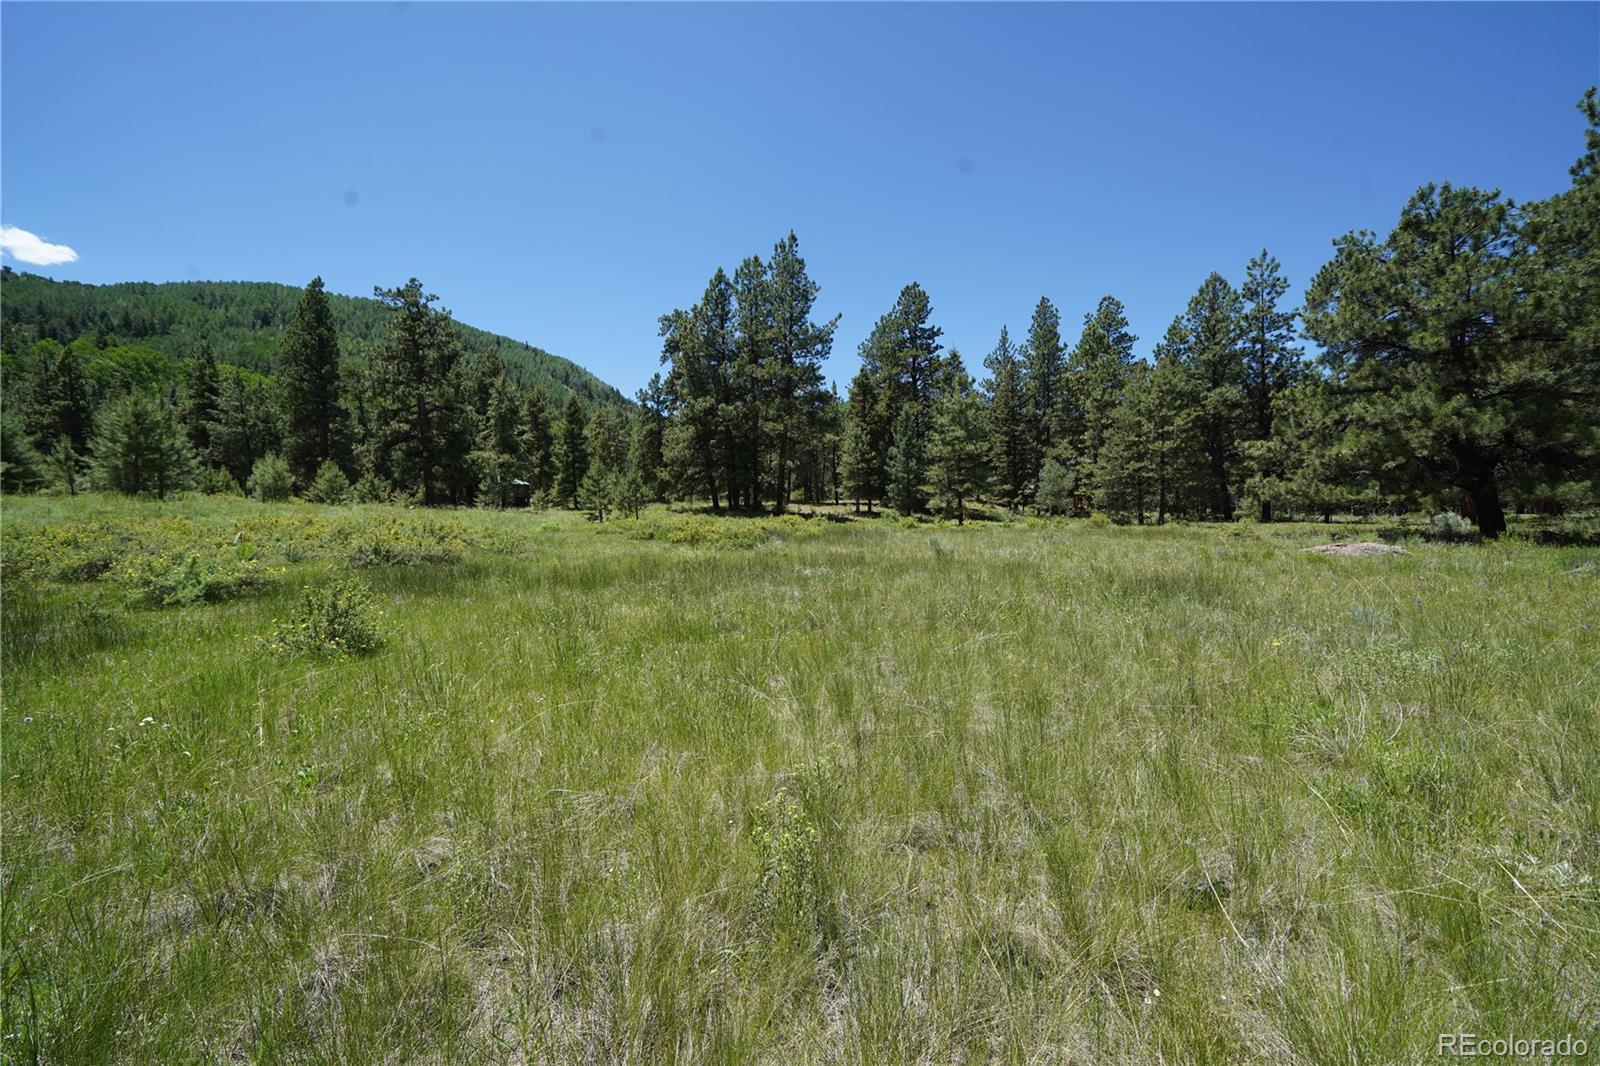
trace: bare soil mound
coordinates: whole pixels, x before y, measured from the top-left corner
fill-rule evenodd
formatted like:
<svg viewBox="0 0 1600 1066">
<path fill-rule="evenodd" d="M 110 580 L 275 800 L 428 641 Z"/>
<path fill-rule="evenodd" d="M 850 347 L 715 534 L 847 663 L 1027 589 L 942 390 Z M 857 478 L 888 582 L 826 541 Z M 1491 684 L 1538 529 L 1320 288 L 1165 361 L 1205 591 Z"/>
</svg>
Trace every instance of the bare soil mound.
<svg viewBox="0 0 1600 1066">
<path fill-rule="evenodd" d="M 1301 549 L 1302 552 L 1339 556 L 1367 556 L 1389 554 L 1407 555 L 1412 554 L 1401 546 L 1374 542 L 1347 542 L 1319 545 Z"/>
</svg>

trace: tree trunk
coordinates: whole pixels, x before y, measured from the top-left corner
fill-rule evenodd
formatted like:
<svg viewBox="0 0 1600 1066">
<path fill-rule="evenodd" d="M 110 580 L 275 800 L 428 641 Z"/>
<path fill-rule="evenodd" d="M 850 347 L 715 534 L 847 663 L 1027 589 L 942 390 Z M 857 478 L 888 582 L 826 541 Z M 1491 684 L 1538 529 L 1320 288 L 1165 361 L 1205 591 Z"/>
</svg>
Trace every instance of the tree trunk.
<svg viewBox="0 0 1600 1066">
<path fill-rule="evenodd" d="M 1273 513 L 1271 501 L 1266 500 L 1262 500 L 1260 504 L 1259 519 L 1260 523 L 1270 523 L 1273 519 Z"/>
<path fill-rule="evenodd" d="M 1500 499 L 1496 479 L 1491 475 L 1484 478 L 1469 491 L 1476 517 L 1480 534 L 1486 538 L 1492 539 L 1497 538 L 1507 530 L 1507 523 Z"/>
</svg>

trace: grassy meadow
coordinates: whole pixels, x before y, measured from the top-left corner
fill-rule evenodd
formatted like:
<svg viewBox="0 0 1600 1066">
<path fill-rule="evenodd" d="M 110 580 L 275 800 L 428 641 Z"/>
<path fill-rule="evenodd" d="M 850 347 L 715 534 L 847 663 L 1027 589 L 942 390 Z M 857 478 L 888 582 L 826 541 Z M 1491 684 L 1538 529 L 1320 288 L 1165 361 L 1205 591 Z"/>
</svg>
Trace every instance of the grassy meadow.
<svg viewBox="0 0 1600 1066">
<path fill-rule="evenodd" d="M 651 509 L 642 519 L 594 524 L 566 512 L 411 511 L 194 498 L 164 504 L 86 497 L 4 500 L 2 1053 L 14 1062 L 1003 1063 L 1395 1063 L 1434 1059 L 1439 1032 L 1600 1039 L 1600 549 L 1407 541 L 1408 554 L 1344 559 L 1299 552 L 1359 526 L 1117 527 L 1079 520 L 917 524 L 895 520 L 721 519 Z M 287 646 L 303 596 L 354 577 L 369 592 L 375 651 Z"/>
</svg>

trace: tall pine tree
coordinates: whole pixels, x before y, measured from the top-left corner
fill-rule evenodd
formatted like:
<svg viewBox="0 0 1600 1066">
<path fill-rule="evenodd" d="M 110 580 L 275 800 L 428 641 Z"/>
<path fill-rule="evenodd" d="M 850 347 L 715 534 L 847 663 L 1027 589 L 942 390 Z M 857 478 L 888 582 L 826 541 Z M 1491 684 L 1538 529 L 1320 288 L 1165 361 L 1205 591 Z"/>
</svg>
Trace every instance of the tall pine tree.
<svg viewBox="0 0 1600 1066">
<path fill-rule="evenodd" d="M 340 354 L 329 301 L 321 277 L 316 277 L 307 285 L 295 307 L 281 340 L 276 375 L 284 414 L 283 454 L 300 484 L 309 484 L 322 463 L 329 460 L 347 464 L 345 410 L 340 401 Z M 395 297 L 407 290 L 393 290 Z M 388 302 L 389 294 L 379 293 Z"/>
</svg>

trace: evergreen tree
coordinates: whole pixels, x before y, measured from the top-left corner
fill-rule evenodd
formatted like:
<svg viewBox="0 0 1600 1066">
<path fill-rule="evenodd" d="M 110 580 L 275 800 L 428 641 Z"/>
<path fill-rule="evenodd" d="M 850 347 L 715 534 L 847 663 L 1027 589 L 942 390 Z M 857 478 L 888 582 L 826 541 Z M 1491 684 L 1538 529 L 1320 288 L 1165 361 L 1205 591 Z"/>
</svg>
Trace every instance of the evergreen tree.
<svg viewBox="0 0 1600 1066">
<path fill-rule="evenodd" d="M 1527 358 L 1559 386 L 1543 395 L 1556 404 L 1527 429 L 1539 441 L 1508 465 L 1516 487 L 1525 492 L 1531 487 L 1564 483 L 1577 492 L 1587 490 L 1590 501 L 1600 497 L 1600 357 L 1600 242 L 1595 235 L 1600 232 L 1600 93 L 1591 86 L 1577 106 L 1586 119 L 1586 151 L 1569 170 L 1574 182 L 1567 191 L 1527 206 L 1515 253 L 1522 266 L 1524 297 L 1519 331 L 1527 338 Z M 1533 365 L 1517 369 L 1518 376 L 1532 373 Z"/>
<path fill-rule="evenodd" d="M 224 467 L 235 481 L 241 484 L 248 478 L 256 460 L 279 447 L 280 435 L 269 383 L 264 379 L 236 370 L 221 372 L 215 418 L 207 424 L 210 462 Z"/>
<path fill-rule="evenodd" d="M 476 486 L 469 457 L 472 449 L 472 427 L 461 363 L 461 349 L 448 311 L 431 306 L 439 297 L 424 292 L 421 282 L 412 277 L 405 285 L 391 290 L 375 289 L 376 296 L 390 311 L 390 335 L 372 359 L 374 417 L 379 468 L 386 471 L 394 485 L 419 489 L 424 505 L 464 501 Z"/>
<path fill-rule="evenodd" d="M 130 392 L 105 403 L 99 415 L 93 444 L 94 462 L 92 477 L 97 488 L 133 495 L 151 493 L 160 498 L 191 485 L 197 472 L 193 452 L 172 408 L 154 396 L 143 392 Z"/>
<path fill-rule="evenodd" d="M 1427 184 L 1409 200 L 1394 231 L 1380 243 L 1372 233 L 1350 233 L 1335 242 L 1335 257 L 1314 277 L 1304 313 L 1307 334 L 1323 346 L 1322 362 L 1348 408 L 1349 428 L 1363 449 L 1396 458 L 1385 474 L 1386 487 L 1429 494 L 1449 486 L 1459 491 L 1485 537 L 1499 536 L 1507 528 L 1501 496 L 1505 479 L 1539 470 L 1559 470 L 1587 451 L 1594 434 L 1595 359 L 1563 331 L 1560 312 L 1545 313 L 1536 263 L 1517 251 L 1515 216 L 1498 192 Z"/>
<path fill-rule="evenodd" d="M 62 347 L 51 343 L 46 349 L 35 370 L 25 428 L 37 440 L 52 443 L 65 435 L 80 454 L 87 447 L 92 423 L 92 409 L 88 384 L 76 346 Z"/>
<path fill-rule="evenodd" d="M 958 352 L 953 349 L 946 356 L 938 397 L 935 402 L 927 454 L 927 484 L 932 495 L 944 502 L 945 513 L 955 512 L 958 524 L 964 524 L 966 501 L 981 491 L 987 480 L 988 447 L 984 406 Z"/>
<path fill-rule="evenodd" d="M 1344 431 L 1344 420 L 1333 384 L 1317 375 L 1308 375 L 1276 396 L 1271 438 L 1247 442 L 1252 473 L 1245 486 L 1246 497 L 1273 508 L 1317 516 L 1329 523 L 1336 512 L 1373 509 L 1377 502 L 1375 472 Z"/>
<path fill-rule="evenodd" d="M 906 514 L 922 509 L 925 503 L 923 466 L 937 374 L 940 366 L 941 330 L 931 324 L 931 305 L 925 291 L 914 282 L 903 289 L 893 309 L 879 321 L 863 348 L 863 364 L 875 378 L 882 408 L 878 423 L 891 429 L 887 439 L 882 441 L 889 470 L 888 492 L 893 505 Z"/>
<path fill-rule="evenodd" d="M 349 498 L 352 487 L 348 477 L 338 465 L 331 460 L 325 460 L 318 469 L 305 494 L 307 500 L 315 503 L 328 504 L 344 504 Z"/>
<path fill-rule="evenodd" d="M 919 428 L 916 408 L 908 404 L 902 408 L 895 424 L 887 472 L 887 498 L 891 505 L 902 514 L 908 515 L 922 509 L 925 503 L 926 462 L 924 449 L 925 435 Z"/>
<path fill-rule="evenodd" d="M 863 366 L 852 381 L 845 406 L 840 461 L 840 480 L 844 491 L 853 498 L 858 512 L 862 501 L 866 501 L 868 514 L 872 513 L 872 500 L 884 498 L 887 488 L 885 473 L 888 465 L 881 442 L 889 436 L 882 426 L 882 407 L 876 386 L 876 379 L 870 369 Z"/>
<path fill-rule="evenodd" d="M 269 453 L 255 462 L 246 486 L 251 497 L 261 502 L 286 502 L 290 499 L 294 485 L 293 473 L 286 460 L 276 453 Z"/>
<path fill-rule="evenodd" d="M 535 491 L 543 496 L 549 494 L 554 486 L 556 469 L 556 447 L 553 409 L 547 390 L 541 385 L 535 385 L 524 393 L 522 417 L 522 449 L 527 477 Z"/>
<path fill-rule="evenodd" d="M 84 466 L 84 460 L 72 446 L 70 438 L 62 435 L 44 457 L 44 463 L 57 484 L 67 489 L 69 495 L 76 496 L 78 491 L 79 476 Z"/>
<path fill-rule="evenodd" d="M 664 441 L 669 418 L 668 398 L 662 377 L 657 373 L 652 376 L 644 389 L 639 390 L 636 400 L 640 412 L 634 422 L 629 457 L 629 467 L 638 477 L 643 486 L 646 499 L 661 499 L 664 494 Z"/>
<path fill-rule="evenodd" d="M 823 386 L 822 366 L 830 352 L 839 317 L 818 325 L 810 319 L 820 287 L 807 275 L 805 261 L 798 255 L 796 235 L 792 232 L 775 246 L 769 268 L 770 369 L 763 377 L 769 399 L 766 428 L 776 453 L 775 492 L 778 511 L 786 509 L 790 487 L 790 466 L 803 442 L 818 433 L 829 401 Z"/>
<path fill-rule="evenodd" d="M 777 384 L 774 366 L 772 306 L 767 267 L 757 256 L 747 257 L 736 270 L 732 282 L 734 304 L 731 358 L 725 364 L 719 405 L 720 449 L 725 465 L 723 476 L 730 509 L 759 509 L 760 503 L 766 428 L 764 422 L 767 395 Z"/>
<path fill-rule="evenodd" d="M 731 465 L 724 412 L 730 405 L 729 374 L 735 358 L 734 290 L 725 272 L 718 268 L 699 303 L 688 312 L 676 311 L 661 318 L 662 361 L 671 367 L 664 384 L 673 418 L 663 441 L 664 462 L 674 485 L 686 496 L 702 491 L 710 500 L 713 511 L 720 511 L 720 494 Z"/>
<path fill-rule="evenodd" d="M 1022 375 L 1029 420 L 1028 482 L 1035 479 L 1045 456 L 1066 443 L 1075 423 L 1060 328 L 1060 311 L 1046 298 L 1041 296 L 1032 315 L 1027 342 L 1021 355 L 1025 363 Z"/>
<path fill-rule="evenodd" d="M 1194 387 L 1193 426 L 1196 444 L 1205 458 L 1209 491 L 1207 509 L 1217 519 L 1232 521 L 1235 511 L 1235 489 L 1241 456 L 1240 441 L 1250 423 L 1244 356 L 1240 344 L 1244 308 L 1239 294 L 1220 274 L 1212 273 L 1203 283 L 1186 310 L 1183 324 L 1186 340 L 1183 357 Z"/>
<path fill-rule="evenodd" d="M 580 489 L 590 466 L 586 440 L 587 416 L 575 394 L 569 395 L 558 431 L 556 451 L 556 496 L 566 507 L 577 508 L 580 504 Z"/>
<path fill-rule="evenodd" d="M 521 402 L 502 365 L 499 376 L 489 385 L 485 408 L 479 421 L 477 444 L 473 457 L 479 476 L 478 499 L 500 507 L 509 506 L 514 494 L 514 482 L 524 470 L 524 443 Z"/>
<path fill-rule="evenodd" d="M 1018 509 L 1027 496 L 1035 473 L 1032 466 L 1037 444 L 1022 364 L 1006 330 L 1003 326 L 996 347 L 984 360 L 990 376 L 986 383 L 988 398 L 988 435 L 992 451 L 990 458 L 996 492 L 1012 510 Z"/>
<path fill-rule="evenodd" d="M 1278 396 L 1294 383 L 1300 368 L 1301 352 L 1294 344 L 1294 311 L 1279 311 L 1277 303 L 1287 291 L 1289 283 L 1281 274 L 1279 261 L 1264 250 L 1247 264 L 1246 279 L 1241 291 L 1244 307 L 1241 339 L 1245 365 L 1245 393 L 1251 416 L 1247 436 L 1257 442 L 1271 439 L 1274 406 Z M 1271 498 L 1258 498 L 1260 522 L 1270 522 L 1273 516 Z M 1259 448 L 1250 454 L 1262 454 Z"/>
<path fill-rule="evenodd" d="M 290 318 L 281 340 L 276 374 L 283 406 L 283 454 L 299 483 L 308 484 L 324 461 L 345 459 L 345 409 L 340 401 L 340 354 L 331 308 L 320 276 L 308 283 Z M 394 308 L 403 302 L 404 289 L 378 294 Z M 414 282 L 417 299 L 421 296 L 420 284 Z M 389 381 L 397 383 L 403 375 L 392 375 Z"/>
<path fill-rule="evenodd" d="M 201 338 L 192 355 L 187 371 L 181 417 L 191 444 L 200 460 L 207 463 L 212 461 L 210 437 L 210 426 L 218 419 L 220 388 L 220 378 L 217 360 L 209 342 Z"/>
<path fill-rule="evenodd" d="M 1152 413 L 1148 429 L 1157 523 L 1164 523 L 1169 514 L 1190 511 L 1192 501 L 1203 495 L 1203 470 L 1200 453 L 1195 444 L 1194 420 L 1199 410 L 1198 390 L 1185 362 L 1189 348 L 1188 330 L 1181 316 L 1171 323 L 1162 341 L 1156 345 L 1148 381 L 1148 409 Z"/>
<path fill-rule="evenodd" d="M 1074 451 L 1071 468 L 1077 473 L 1076 491 L 1080 494 L 1090 494 L 1093 473 L 1111 416 L 1116 409 L 1127 377 L 1135 360 L 1133 348 L 1137 338 L 1130 334 L 1122 303 L 1108 295 L 1101 299 L 1094 312 L 1085 315 L 1083 330 L 1069 363 L 1067 392 L 1071 395 L 1073 431 L 1068 442 Z"/>
<path fill-rule="evenodd" d="M 1152 369 L 1149 364 L 1135 363 L 1129 369 L 1119 401 L 1106 422 L 1104 441 L 1093 470 L 1092 485 L 1096 507 L 1111 513 L 1131 516 L 1141 525 L 1150 511 L 1159 509 L 1160 492 L 1156 443 L 1156 428 L 1164 413 L 1156 408 Z"/>
<path fill-rule="evenodd" d="M 599 407 L 589 416 L 585 429 L 585 448 L 589 463 L 589 467 L 608 477 L 619 474 L 626 469 L 629 443 L 629 435 L 626 421 L 620 411 L 612 406 Z"/>
<path fill-rule="evenodd" d="M 6 492 L 24 492 L 40 488 L 46 481 L 45 464 L 28 438 L 22 424 L 8 413 L 0 414 L 0 489 Z"/>
</svg>

